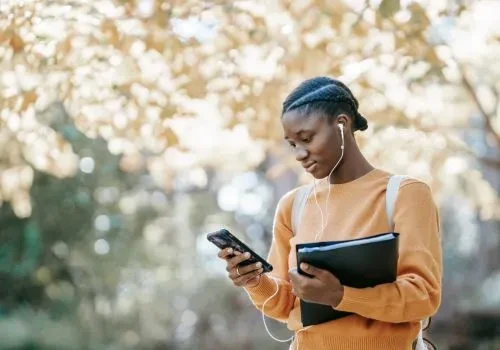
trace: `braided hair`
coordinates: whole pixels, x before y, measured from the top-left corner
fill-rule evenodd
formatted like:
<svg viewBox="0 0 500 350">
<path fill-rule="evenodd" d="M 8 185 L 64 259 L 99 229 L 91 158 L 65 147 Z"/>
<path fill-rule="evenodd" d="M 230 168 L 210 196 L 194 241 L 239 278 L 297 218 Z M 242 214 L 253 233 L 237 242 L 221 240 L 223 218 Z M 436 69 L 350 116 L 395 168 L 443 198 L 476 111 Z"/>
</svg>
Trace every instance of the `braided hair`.
<svg viewBox="0 0 500 350">
<path fill-rule="evenodd" d="M 329 117 L 329 121 L 331 121 L 340 114 L 346 114 L 351 117 L 353 124 L 353 132 L 357 130 L 365 131 L 368 127 L 368 122 L 358 111 L 359 103 L 347 86 L 340 81 L 326 77 L 316 77 L 304 81 L 288 95 L 283 104 L 282 115 L 293 110 L 307 115 L 312 112 L 317 112 L 322 113 Z"/>
</svg>

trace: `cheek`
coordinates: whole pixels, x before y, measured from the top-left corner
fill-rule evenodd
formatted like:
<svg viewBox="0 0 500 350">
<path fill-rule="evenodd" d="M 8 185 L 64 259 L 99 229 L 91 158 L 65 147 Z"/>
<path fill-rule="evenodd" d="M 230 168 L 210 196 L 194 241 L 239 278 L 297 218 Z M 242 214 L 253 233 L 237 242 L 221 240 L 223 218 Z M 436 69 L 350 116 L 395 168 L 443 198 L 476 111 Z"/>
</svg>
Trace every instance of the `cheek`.
<svg viewBox="0 0 500 350">
<path fill-rule="evenodd" d="M 310 151 L 312 154 L 321 155 L 321 158 L 328 159 L 328 158 L 332 158 L 336 152 L 336 147 L 335 140 L 334 140 L 330 137 L 319 137 L 311 144 Z"/>
</svg>

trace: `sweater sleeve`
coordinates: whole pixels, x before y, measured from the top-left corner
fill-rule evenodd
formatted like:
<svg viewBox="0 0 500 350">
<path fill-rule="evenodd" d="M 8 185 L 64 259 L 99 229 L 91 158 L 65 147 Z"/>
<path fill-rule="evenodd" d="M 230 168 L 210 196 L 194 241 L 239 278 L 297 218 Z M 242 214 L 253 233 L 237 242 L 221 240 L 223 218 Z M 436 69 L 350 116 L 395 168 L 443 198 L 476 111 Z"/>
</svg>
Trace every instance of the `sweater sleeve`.
<svg viewBox="0 0 500 350">
<path fill-rule="evenodd" d="M 344 297 L 334 309 L 356 313 L 367 318 L 394 323 L 420 321 L 435 314 L 439 307 L 441 299 L 442 257 L 439 229 L 439 218 L 437 209 L 428 186 L 421 182 L 412 182 L 402 185 L 396 204 L 394 217 L 395 231 L 400 233 L 398 269 L 397 280 L 393 283 L 384 284 L 371 288 L 358 289 L 344 286 Z"/>
<path fill-rule="evenodd" d="M 246 287 L 245 289 L 249 296 L 253 304 L 267 316 L 282 322 L 286 322 L 294 305 L 295 297 L 291 290 L 292 288 L 288 274 L 289 267 L 288 260 L 290 252 L 290 240 L 293 236 L 292 230 L 290 226 L 290 218 L 295 190 L 292 190 L 284 196 L 278 203 L 273 226 L 273 238 L 267 260 L 273 267 L 273 271 L 267 274 L 263 274 L 258 285 L 254 287 Z"/>
</svg>

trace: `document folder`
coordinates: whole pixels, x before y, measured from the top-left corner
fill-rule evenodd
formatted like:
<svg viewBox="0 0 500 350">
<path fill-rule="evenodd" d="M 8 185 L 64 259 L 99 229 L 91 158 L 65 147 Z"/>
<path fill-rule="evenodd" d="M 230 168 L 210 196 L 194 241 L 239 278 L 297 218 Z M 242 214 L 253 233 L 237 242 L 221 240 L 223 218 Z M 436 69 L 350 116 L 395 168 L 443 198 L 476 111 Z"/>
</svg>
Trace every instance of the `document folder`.
<svg viewBox="0 0 500 350">
<path fill-rule="evenodd" d="M 297 256 L 297 267 L 299 273 L 312 277 L 300 269 L 300 264 L 303 262 L 319 268 L 328 270 L 339 279 L 342 285 L 357 288 L 365 288 L 396 281 L 397 271 L 399 233 L 384 233 L 378 235 L 353 240 L 307 243 L 297 244 L 296 248 Z M 301 300 L 301 319 L 304 326 L 319 324 L 350 315 L 352 313 L 339 311 L 328 305 L 312 303 Z"/>
</svg>

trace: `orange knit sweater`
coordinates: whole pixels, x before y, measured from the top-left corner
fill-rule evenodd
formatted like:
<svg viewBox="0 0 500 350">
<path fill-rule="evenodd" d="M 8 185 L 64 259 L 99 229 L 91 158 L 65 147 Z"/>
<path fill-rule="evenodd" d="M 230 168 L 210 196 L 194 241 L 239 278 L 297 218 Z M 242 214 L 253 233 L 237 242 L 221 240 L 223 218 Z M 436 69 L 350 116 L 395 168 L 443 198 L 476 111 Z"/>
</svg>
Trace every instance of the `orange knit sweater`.
<svg viewBox="0 0 500 350">
<path fill-rule="evenodd" d="M 278 203 L 273 230 L 274 235 L 268 258 L 274 269 L 271 275 L 263 275 L 258 285 L 245 289 L 256 307 L 261 310 L 264 302 L 276 292 L 275 279 L 278 283 L 278 293 L 266 303 L 264 313 L 268 316 L 287 323 L 289 329 L 297 332 L 293 348 L 303 350 L 341 349 L 346 350 L 402 350 L 411 349 L 411 345 L 418 335 L 421 320 L 435 314 L 440 304 L 442 268 L 438 213 L 429 188 L 426 184 L 414 179 L 406 179 L 401 183 L 394 214 L 395 231 L 400 233 L 398 271 L 397 282 L 377 286 L 372 288 L 357 289 L 344 286 L 344 297 L 336 309 L 356 313 L 344 318 L 302 329 L 299 299 L 292 294 L 287 270 L 296 267 L 295 244 L 313 241 L 321 226 L 321 215 L 313 195 L 307 201 L 296 237 L 291 231 L 291 216 L 293 199 L 297 189 L 290 191 Z M 326 203 L 329 186 L 331 191 L 329 199 L 327 224 L 318 241 L 343 240 L 369 236 L 390 231 L 387 221 L 385 206 L 385 192 L 390 173 L 376 169 L 349 183 L 329 185 L 324 180 L 317 187 L 317 199 L 327 220 Z"/>
</svg>

